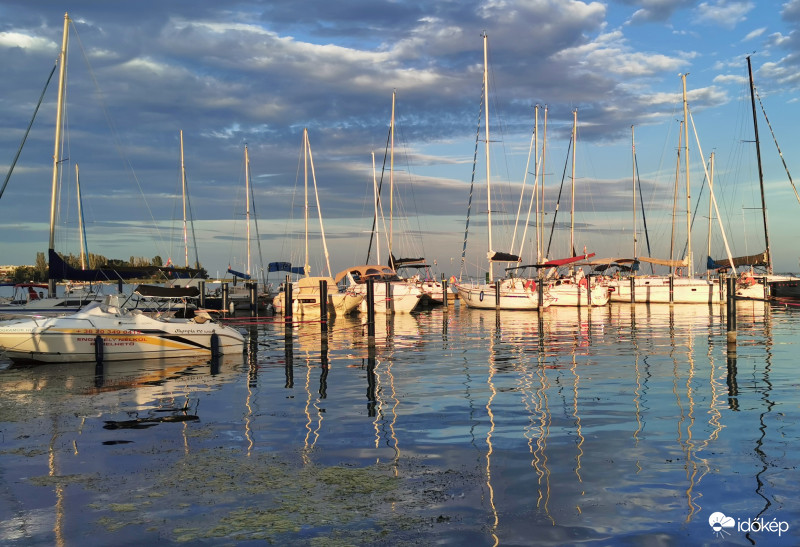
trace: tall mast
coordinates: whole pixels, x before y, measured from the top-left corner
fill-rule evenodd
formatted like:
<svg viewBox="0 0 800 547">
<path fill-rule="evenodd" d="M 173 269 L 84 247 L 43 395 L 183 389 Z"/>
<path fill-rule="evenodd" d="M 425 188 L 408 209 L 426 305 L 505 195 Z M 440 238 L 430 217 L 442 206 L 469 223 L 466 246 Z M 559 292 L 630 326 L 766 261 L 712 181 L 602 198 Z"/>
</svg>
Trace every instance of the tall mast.
<svg viewBox="0 0 800 547">
<path fill-rule="evenodd" d="M 710 238 L 713 222 L 712 213 L 713 200 L 709 198 L 708 211 L 708 232 L 706 256 L 711 257 L 711 236 Z M 714 163 L 715 155 L 713 151 L 710 156 L 710 174 L 708 179 L 709 181 L 709 189 L 710 195 L 713 195 L 714 173 Z M 711 271 L 708 268 L 706 272 L 706 277 L 710 279 L 711 275 Z M 732 268 L 735 274 L 735 269 L 731 263 Z"/>
<path fill-rule="evenodd" d="M 541 174 L 540 197 L 540 207 L 539 209 L 540 219 L 538 228 L 539 232 L 538 238 L 540 242 L 541 249 L 541 253 L 543 256 L 544 214 L 544 191 L 545 173 L 546 145 L 548 110 L 548 106 L 545 104 L 544 109 L 543 134 L 541 160 Z M 538 262 L 541 263 L 545 257 L 540 255 Z"/>
<path fill-rule="evenodd" d="M 573 112 L 572 146 L 572 168 L 571 179 L 572 177 L 571 190 L 572 194 L 571 199 L 570 239 L 570 256 L 575 256 L 574 247 L 574 224 L 575 202 L 575 170 L 576 158 L 575 154 L 576 144 L 577 120 L 577 108 Z"/>
<path fill-rule="evenodd" d="M 535 107 L 535 122 L 534 126 L 535 142 L 534 163 L 535 161 L 534 172 L 535 172 L 534 183 L 533 197 L 536 201 L 536 209 L 535 226 L 537 247 L 536 254 L 536 258 L 537 264 L 541 262 L 541 241 L 539 237 L 539 228 L 538 224 L 540 220 L 539 215 L 539 202 L 538 198 L 539 186 L 539 174 L 540 159 L 538 147 L 538 138 L 539 140 L 538 129 L 539 106 L 538 103 Z"/>
<path fill-rule="evenodd" d="M 637 258 L 637 237 L 636 233 L 637 227 L 636 202 L 636 161 L 635 142 L 634 125 L 631 125 L 632 158 L 632 185 L 633 193 L 632 191 L 633 199 L 632 203 L 633 221 L 633 253 L 632 258 Z"/>
<path fill-rule="evenodd" d="M 61 142 L 62 122 L 64 106 L 64 100 L 66 80 L 66 68 L 69 20 L 68 12 L 64 14 L 64 20 L 62 44 L 59 60 L 60 64 L 55 137 L 53 164 L 51 199 L 50 224 L 48 259 L 49 261 L 49 253 L 54 252 L 55 244 L 55 220 L 58 185 L 59 166 L 61 159 Z M 55 279 L 48 279 L 48 292 L 51 297 L 56 296 L 56 286 Z"/>
<path fill-rule="evenodd" d="M 249 279 L 251 270 L 250 227 L 250 180 L 249 159 L 248 148 L 245 144 L 245 170 L 246 192 L 246 228 L 247 250 L 247 266 L 246 273 Z"/>
<path fill-rule="evenodd" d="M 489 115 L 488 92 L 488 71 L 487 34 L 485 31 L 483 35 L 484 55 L 484 67 L 483 76 L 484 98 L 485 130 L 485 144 L 487 191 L 487 214 L 488 232 L 489 280 L 493 281 L 492 242 L 491 199 L 489 140 Z"/>
<path fill-rule="evenodd" d="M 691 214 L 690 181 L 688 138 L 688 106 L 686 94 L 686 74 L 681 74 L 682 86 L 683 108 L 684 118 L 683 122 L 684 126 L 684 156 L 686 183 L 686 204 L 687 246 L 687 253 L 689 262 L 688 266 L 687 277 L 694 277 L 692 245 L 691 236 Z"/>
<path fill-rule="evenodd" d="M 307 128 L 304 128 L 303 132 L 304 148 L 304 221 L 305 237 L 304 241 L 305 247 L 305 252 L 304 273 L 307 278 L 310 274 L 308 240 L 308 221 L 309 217 L 308 196 L 308 161 L 309 145 Z"/>
<path fill-rule="evenodd" d="M 182 194 L 183 212 L 183 232 L 185 256 L 185 266 L 189 268 L 188 255 L 188 242 L 187 221 L 186 198 L 187 194 L 186 189 L 186 182 L 184 156 L 183 133 L 180 129 L 180 145 L 181 167 Z"/>
<path fill-rule="evenodd" d="M 86 261 L 87 248 L 85 234 L 85 229 L 83 221 L 82 201 L 79 178 L 79 167 L 76 162 L 75 167 L 77 195 L 79 231 L 80 247 L 80 253 L 81 269 L 85 270 L 87 266 Z"/>
<path fill-rule="evenodd" d="M 679 126 L 677 154 L 676 161 L 676 167 L 673 191 L 673 198 L 672 219 L 671 228 L 670 251 L 670 260 L 674 260 L 675 242 L 675 220 L 677 216 L 678 188 L 679 187 L 680 171 L 681 155 L 683 132 L 683 122 L 681 121 Z M 670 267 L 670 272 L 673 276 L 675 272 L 675 267 L 674 265 Z"/>
<path fill-rule="evenodd" d="M 395 115 L 395 103 L 396 91 L 393 89 L 392 98 L 392 106 L 390 130 L 391 139 L 390 156 L 390 215 L 389 238 L 389 250 L 391 265 L 393 269 L 395 268 L 393 250 L 393 197 L 394 189 L 393 174 L 394 152 Z"/>
<path fill-rule="evenodd" d="M 768 232 L 767 216 L 764 189 L 763 176 L 760 148 L 757 120 L 754 95 L 754 87 L 750 56 L 746 56 L 747 61 L 750 87 L 751 104 L 753 119 L 755 140 L 760 188 L 761 199 L 765 241 L 767 257 L 767 274 L 773 274 L 773 265 Z"/>
<path fill-rule="evenodd" d="M 316 209 L 317 207 L 320 230 L 320 236 L 322 244 L 325 263 L 329 277 L 333 276 L 330 266 L 329 253 L 326 241 L 319 196 L 316 180 L 312 149 L 311 148 L 306 128 L 305 132 L 306 136 L 305 139 L 309 165 L 311 170 L 311 177 L 314 187 Z M 310 276 L 310 268 L 307 264 L 308 260 L 306 260 L 306 276 Z M 309 246 L 307 242 L 305 246 Z"/>
</svg>

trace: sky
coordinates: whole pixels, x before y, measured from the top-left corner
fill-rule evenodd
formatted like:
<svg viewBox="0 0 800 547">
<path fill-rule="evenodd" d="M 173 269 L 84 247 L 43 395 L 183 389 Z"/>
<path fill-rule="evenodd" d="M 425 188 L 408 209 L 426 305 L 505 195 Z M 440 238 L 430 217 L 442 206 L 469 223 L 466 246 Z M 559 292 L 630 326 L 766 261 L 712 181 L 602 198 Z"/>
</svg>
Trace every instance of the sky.
<svg viewBox="0 0 800 547">
<path fill-rule="evenodd" d="M 573 1 L 569 0 L 347 1 L 109 2 L 4 0 L 0 10 L 0 173 L 5 179 L 59 53 L 65 13 L 70 17 L 65 116 L 56 229 L 56 250 L 79 255 L 75 164 L 78 168 L 88 251 L 111 258 L 156 257 L 185 266 L 180 135 L 182 130 L 188 204 L 189 263 L 199 260 L 212 276 L 248 268 L 245 146 L 250 160 L 250 272 L 276 260 L 302 264 L 305 257 L 303 128 L 308 130 L 314 176 L 309 175 L 309 261 L 313 274 L 336 272 L 367 261 L 374 211 L 373 180 L 382 180 L 383 219 L 368 262 L 387 262 L 389 241 L 396 257 L 424 256 L 437 275 L 483 276 L 488 245 L 487 188 L 491 187 L 493 249 L 522 255 L 524 263 L 536 262 L 535 214 L 526 217 L 534 182 L 544 189 L 542 245 L 548 258 L 569 257 L 570 232 L 574 248 L 604 256 L 682 256 L 686 251 L 687 200 L 692 219 L 692 253 L 696 271 L 703 267 L 710 242 L 712 257 L 736 256 L 764 251 L 765 243 L 746 59 L 750 57 L 757 94 L 758 124 L 770 244 L 777 272 L 799 271 L 795 236 L 799 205 L 791 180 L 800 170 L 797 127 L 800 116 L 800 1 L 664 0 Z M 56 70 L 0 201 L 0 264 L 31 264 L 48 246 L 58 74 Z M 681 75 L 685 75 L 689 114 L 689 201 L 686 197 L 685 155 L 678 160 L 683 112 Z M 485 32 L 487 46 L 490 187 L 487 176 L 482 101 Z M 714 195 L 719 213 L 709 216 L 708 180 L 712 153 Z M 394 162 L 387 150 L 394 94 Z M 320 215 L 328 253 L 321 243 Z M 518 210 L 524 222 L 513 229 Z M 468 217 L 467 250 L 462 259 Z"/>
</svg>

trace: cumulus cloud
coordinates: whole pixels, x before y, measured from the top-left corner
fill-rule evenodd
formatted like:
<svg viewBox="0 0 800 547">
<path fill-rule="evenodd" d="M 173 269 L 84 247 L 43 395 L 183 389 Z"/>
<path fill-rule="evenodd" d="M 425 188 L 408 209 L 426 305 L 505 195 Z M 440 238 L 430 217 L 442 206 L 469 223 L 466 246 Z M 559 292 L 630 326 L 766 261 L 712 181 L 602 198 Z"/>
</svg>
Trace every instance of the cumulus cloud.
<svg viewBox="0 0 800 547">
<path fill-rule="evenodd" d="M 722 26 L 728 28 L 733 28 L 739 23 L 746 20 L 746 15 L 755 8 L 755 4 L 749 1 L 721 0 L 716 0 L 712 2 L 701 2 L 696 9 L 698 22 L 703 23 Z"/>
</svg>

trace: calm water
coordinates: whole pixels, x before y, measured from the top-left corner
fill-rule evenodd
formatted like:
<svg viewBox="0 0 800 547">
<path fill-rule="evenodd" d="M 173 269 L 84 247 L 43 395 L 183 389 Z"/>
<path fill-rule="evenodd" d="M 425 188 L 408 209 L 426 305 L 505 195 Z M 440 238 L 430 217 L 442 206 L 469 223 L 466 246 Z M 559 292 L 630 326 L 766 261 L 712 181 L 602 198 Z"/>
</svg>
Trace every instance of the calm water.
<svg viewBox="0 0 800 547">
<path fill-rule="evenodd" d="M 0 367 L 0 541 L 5 545 L 128 545 L 157 544 L 245 545 L 249 544 L 386 545 L 795 545 L 800 543 L 800 500 L 797 496 L 800 424 L 797 370 L 800 309 L 739 302 L 737 351 L 727 351 L 724 307 L 615 305 L 593 311 L 551 308 L 542 313 L 477 311 L 457 306 L 388 320 L 378 315 L 375 347 L 371 351 L 358 318 L 336 318 L 324 349 L 318 323 L 302 323 L 287 331 L 279 319 L 238 323 L 251 339 L 248 353 L 218 363 L 179 361 L 76 366 Z M 750 530 L 755 521 L 782 531 Z"/>
</svg>

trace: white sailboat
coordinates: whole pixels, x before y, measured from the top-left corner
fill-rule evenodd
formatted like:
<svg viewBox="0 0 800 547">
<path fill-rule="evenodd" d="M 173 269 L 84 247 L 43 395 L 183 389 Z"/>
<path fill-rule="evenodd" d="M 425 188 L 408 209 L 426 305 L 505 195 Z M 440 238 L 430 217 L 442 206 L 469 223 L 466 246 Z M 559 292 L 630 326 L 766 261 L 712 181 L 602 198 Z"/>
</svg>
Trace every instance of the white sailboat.
<svg viewBox="0 0 800 547">
<path fill-rule="evenodd" d="M 246 269 L 244 273 L 234 270 L 229 266 L 227 270 L 233 277 L 233 287 L 229 289 L 229 297 L 230 305 L 233 309 L 244 310 L 250 309 L 251 303 L 251 294 L 247 283 L 258 277 L 251 274 L 251 201 L 252 193 L 251 186 L 249 152 L 246 144 L 244 150 L 245 174 L 245 182 L 246 254 Z M 264 283 L 258 283 L 256 299 L 256 304 L 259 310 L 264 310 L 273 297 L 270 293 L 270 287 Z M 238 283 L 236 279 L 243 279 L 243 284 Z"/>
<path fill-rule="evenodd" d="M 329 311 L 337 315 L 345 315 L 354 311 L 365 297 L 351 289 L 340 290 L 333 278 L 331 270 L 328 250 L 323 225 L 312 154 L 307 128 L 303 129 L 304 181 L 304 209 L 305 257 L 302 277 L 293 285 L 292 300 L 292 315 L 306 317 L 319 317 L 321 313 L 322 294 L 321 289 L 321 282 L 325 280 L 327 287 L 327 302 L 329 306 Z M 309 165 L 311 169 L 316 205 L 318 213 L 323 251 L 328 276 L 310 276 L 311 268 L 309 262 L 309 206 L 308 185 Z M 278 313 L 285 313 L 285 292 L 279 292 L 272 301 L 273 309 Z"/>
<path fill-rule="evenodd" d="M 417 286 L 422 293 L 420 304 L 424 305 L 435 304 L 442 304 L 444 299 L 443 286 L 430 272 L 430 266 L 426 264 L 424 258 L 396 258 L 394 254 L 395 249 L 394 244 L 394 157 L 396 92 L 392 92 L 392 106 L 390 128 L 390 218 L 388 247 L 389 253 L 389 267 L 396 271 L 398 276 Z M 406 277 L 404 270 L 413 270 L 417 272 Z"/>
<path fill-rule="evenodd" d="M 595 254 L 587 255 L 584 250 L 584 255 L 562 261 L 564 266 L 570 265 L 570 275 L 545 279 L 547 286 L 547 293 L 552 300 L 551 305 L 556 306 L 603 306 L 608 304 L 610 293 L 607 285 L 597 283 L 596 279 L 591 276 L 587 278 L 582 270 L 574 271 L 572 264 L 580 259 L 589 258 Z M 569 251 L 573 254 L 574 248 L 575 187 L 575 172 L 577 125 L 577 110 L 573 110 L 572 144 L 572 166 L 570 226 L 570 238 Z M 555 274 L 557 265 L 551 271 Z M 547 266 L 546 262 L 543 266 Z"/>
<path fill-rule="evenodd" d="M 682 93 L 684 114 L 682 124 L 682 134 L 686 183 L 686 214 L 687 256 L 682 260 L 636 257 L 635 260 L 669 267 L 672 272 L 668 275 L 637 276 L 632 274 L 629 278 L 615 279 L 608 282 L 611 290 L 611 301 L 618 302 L 643 303 L 710 304 L 725 302 L 725 287 L 721 287 L 718 279 L 694 277 L 691 229 L 690 181 L 688 131 L 690 120 L 686 95 L 686 75 L 682 74 Z M 716 204 L 712 187 L 710 192 L 712 203 Z M 723 238 L 727 247 L 724 230 L 721 231 Z M 634 257 L 636 252 L 634 234 Z"/>
<path fill-rule="evenodd" d="M 487 255 L 489 272 L 487 281 L 483 283 L 474 283 L 457 281 L 455 285 L 460 301 L 470 308 L 485 309 L 530 310 L 539 309 L 538 293 L 531 290 L 534 281 L 520 278 L 508 278 L 495 280 L 493 273 L 493 262 L 519 262 L 519 257 L 508 253 L 498 252 L 493 249 L 492 232 L 491 179 L 490 175 L 488 89 L 488 54 L 487 50 L 488 42 L 487 33 L 483 34 L 484 53 L 483 94 L 486 167 L 487 195 L 488 249 Z M 550 303 L 549 299 L 545 298 L 541 307 L 547 307 Z"/>
</svg>

